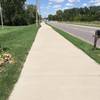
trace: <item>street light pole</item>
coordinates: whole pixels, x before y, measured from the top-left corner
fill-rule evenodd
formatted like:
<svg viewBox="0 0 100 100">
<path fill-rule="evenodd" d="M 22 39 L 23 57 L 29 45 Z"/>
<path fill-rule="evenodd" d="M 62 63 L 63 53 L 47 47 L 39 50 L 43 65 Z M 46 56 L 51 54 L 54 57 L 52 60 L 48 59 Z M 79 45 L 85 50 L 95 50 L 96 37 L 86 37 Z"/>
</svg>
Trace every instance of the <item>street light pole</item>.
<svg viewBox="0 0 100 100">
<path fill-rule="evenodd" d="M 1 2 L 0 4 L 0 12 L 1 18 L 2 30 L 3 28 L 3 18 L 2 11 Z"/>
</svg>

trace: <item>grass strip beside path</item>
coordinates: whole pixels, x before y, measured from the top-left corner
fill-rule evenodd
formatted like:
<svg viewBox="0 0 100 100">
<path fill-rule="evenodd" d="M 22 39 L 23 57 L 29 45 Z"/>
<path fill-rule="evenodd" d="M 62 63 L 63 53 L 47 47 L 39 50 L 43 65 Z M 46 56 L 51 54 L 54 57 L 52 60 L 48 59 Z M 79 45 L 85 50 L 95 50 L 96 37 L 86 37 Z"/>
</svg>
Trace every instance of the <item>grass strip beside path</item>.
<svg viewBox="0 0 100 100">
<path fill-rule="evenodd" d="M 4 69 L 1 73 L 0 71 L 0 100 L 7 100 L 7 99 L 9 96 L 14 86 L 14 85 L 17 81 L 23 67 L 23 65 L 25 61 L 29 51 L 31 47 L 33 42 L 35 39 L 38 28 L 36 28 L 36 25 L 28 25 L 30 26 L 10 27 L 5 27 L 5 29 L 1 30 L 0 28 L 0 41 L 1 47 L 7 48 L 7 51 L 11 53 L 12 54 L 14 58 L 16 63 L 14 64 L 7 64 L 1 67 L 5 68 Z"/>
<path fill-rule="evenodd" d="M 100 48 L 98 48 L 95 50 L 93 50 L 93 46 L 90 44 L 82 40 L 67 33 L 61 30 L 50 25 L 53 29 L 61 35 L 68 40 L 77 47 L 83 51 L 89 56 L 93 59 L 99 64 L 100 64 Z"/>
</svg>

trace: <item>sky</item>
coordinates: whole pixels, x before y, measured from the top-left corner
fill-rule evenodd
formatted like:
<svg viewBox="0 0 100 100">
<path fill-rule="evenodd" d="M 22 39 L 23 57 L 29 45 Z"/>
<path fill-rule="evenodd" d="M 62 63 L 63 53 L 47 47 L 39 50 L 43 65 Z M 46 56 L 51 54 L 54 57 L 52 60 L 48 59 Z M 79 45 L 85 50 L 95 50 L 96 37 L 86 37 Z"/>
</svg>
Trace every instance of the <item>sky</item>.
<svg viewBox="0 0 100 100">
<path fill-rule="evenodd" d="M 63 9 L 61 10 L 68 9 L 76 7 L 80 7 L 91 6 L 96 5 L 96 6 L 100 5 L 100 0 L 39 0 L 40 2 L 40 12 L 42 16 L 42 17 L 46 17 L 50 14 L 55 14 L 58 9 Z M 35 4 L 36 0 L 27 0 L 27 2 L 25 3 L 30 4 Z"/>
</svg>

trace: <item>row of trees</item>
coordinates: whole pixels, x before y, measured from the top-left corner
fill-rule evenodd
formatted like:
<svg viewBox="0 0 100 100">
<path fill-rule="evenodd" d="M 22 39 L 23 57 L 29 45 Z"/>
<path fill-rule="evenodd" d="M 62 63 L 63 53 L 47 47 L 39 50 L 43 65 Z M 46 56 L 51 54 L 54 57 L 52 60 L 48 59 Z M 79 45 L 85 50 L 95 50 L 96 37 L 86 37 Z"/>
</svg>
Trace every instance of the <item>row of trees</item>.
<svg viewBox="0 0 100 100">
<path fill-rule="evenodd" d="M 32 5 L 28 5 L 26 6 L 25 4 L 26 0 L 0 0 L 0 1 L 2 8 L 3 16 L 4 24 L 7 25 L 26 25 L 30 24 L 35 23 L 36 17 L 36 6 Z"/>
<path fill-rule="evenodd" d="M 51 15 L 51 13 L 48 17 L 48 20 L 61 21 L 100 21 L 100 6 L 93 6 L 89 7 L 79 8 L 65 9 L 64 11 L 60 10 L 57 11 L 55 15 Z"/>
</svg>

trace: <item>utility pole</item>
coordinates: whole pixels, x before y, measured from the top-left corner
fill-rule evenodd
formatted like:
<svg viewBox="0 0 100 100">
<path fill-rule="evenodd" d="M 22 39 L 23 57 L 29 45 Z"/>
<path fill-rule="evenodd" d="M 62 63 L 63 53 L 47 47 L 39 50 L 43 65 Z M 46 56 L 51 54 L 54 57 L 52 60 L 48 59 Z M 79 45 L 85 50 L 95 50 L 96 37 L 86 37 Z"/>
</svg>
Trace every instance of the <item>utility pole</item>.
<svg viewBox="0 0 100 100">
<path fill-rule="evenodd" d="M 36 0 L 36 26 L 39 27 L 39 22 L 38 11 L 38 6 L 39 0 Z"/>
<path fill-rule="evenodd" d="M 39 19 L 39 26 L 41 22 L 41 18 L 40 13 L 41 15 L 40 8 L 40 0 L 38 2 L 38 7 Z"/>
<path fill-rule="evenodd" d="M 0 4 L 0 13 L 1 17 L 0 15 L 1 19 L 2 28 L 3 30 L 3 18 L 2 11 L 1 2 Z"/>
</svg>

